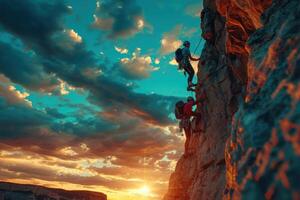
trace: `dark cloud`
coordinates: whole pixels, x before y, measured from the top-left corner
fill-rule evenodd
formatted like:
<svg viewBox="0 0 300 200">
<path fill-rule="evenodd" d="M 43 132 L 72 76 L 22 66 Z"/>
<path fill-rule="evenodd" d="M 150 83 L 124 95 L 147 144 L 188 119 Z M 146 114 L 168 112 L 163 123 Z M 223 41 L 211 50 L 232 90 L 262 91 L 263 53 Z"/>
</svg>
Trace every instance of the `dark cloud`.
<svg viewBox="0 0 300 200">
<path fill-rule="evenodd" d="M 0 42 L 0 52 L 1 50 L 0 59 L 0 72 L 2 73 L 12 81 L 16 83 L 20 84 L 29 89 L 42 91 L 47 92 L 53 91 L 57 87 L 59 83 L 55 75 L 44 72 L 42 67 L 33 56 L 28 55 L 6 43 Z"/>
<path fill-rule="evenodd" d="M 18 37 L 29 47 L 34 49 L 38 48 L 42 46 L 48 48 L 48 50 L 53 49 L 52 39 L 53 35 L 58 31 L 62 31 L 63 27 L 60 19 L 64 15 L 70 10 L 64 5 L 62 1 L 55 0 L 50 3 L 48 1 L 35 3 L 35 1 L 29 0 L 17 1 L 19 0 L 2 0 L 0 3 L 0 22 L 3 28 Z"/>
<path fill-rule="evenodd" d="M 62 18 L 65 14 L 69 13 L 69 9 L 64 5 L 62 1 L 46 2 L 39 2 L 37 3 L 31 0 L 25 0 L 21 1 L 13 0 L 4 0 L 0 2 L 0 25 L 7 31 L 16 37 L 21 39 L 26 46 L 31 49 L 45 62 L 53 62 L 59 65 L 62 61 L 67 64 L 72 65 L 72 64 L 77 65 L 74 67 L 68 66 L 68 69 L 63 70 L 72 70 L 77 67 L 94 66 L 96 62 L 91 51 L 87 51 L 83 43 L 74 41 L 70 35 L 70 30 L 67 30 L 62 24 Z M 47 70 L 51 72 L 52 69 L 45 69 Z"/>
<path fill-rule="evenodd" d="M 108 0 L 104 1 L 100 1 L 97 5 L 98 5 L 94 16 L 95 20 L 92 27 L 107 31 L 108 31 L 108 37 L 113 39 L 118 38 L 122 38 L 126 37 L 131 36 L 142 30 L 145 22 L 144 23 L 142 8 L 137 4 L 135 0 Z"/>
<path fill-rule="evenodd" d="M 59 123 L 53 124 L 52 129 L 57 132 L 61 132 L 71 134 L 78 136 L 85 137 L 96 134 L 100 137 L 103 134 L 111 130 L 115 129 L 115 124 L 114 126 L 111 122 L 105 121 L 99 118 L 100 119 L 93 117 L 95 118 L 83 119 L 76 119 L 76 121 L 72 122 Z"/>
<path fill-rule="evenodd" d="M 67 117 L 67 116 L 61 113 L 55 108 L 46 108 L 45 110 L 47 114 L 57 119 L 62 119 Z"/>
<path fill-rule="evenodd" d="M 151 123 L 137 115 L 132 111 L 117 113 L 102 113 L 97 117 L 87 119 L 77 120 L 73 123 L 55 122 L 52 112 L 56 113 L 55 111 L 47 109 L 47 113 L 23 106 L 7 106 L 1 97 L 0 118 L 0 126 L 1 134 L 0 139 L 7 144 L 14 146 L 18 146 L 25 150 L 33 151 L 38 153 L 60 157 L 64 157 L 64 155 L 58 153 L 57 150 L 69 146 L 76 147 L 83 143 L 88 144 L 89 152 L 78 154 L 78 157 L 104 157 L 113 155 L 117 157 L 116 163 L 122 164 L 121 160 L 125 158 L 125 162 L 129 165 L 134 165 L 138 164 L 135 159 L 141 155 L 159 156 L 155 159 L 160 159 L 165 151 L 173 150 L 180 141 L 175 134 L 170 135 L 166 134 L 162 127 L 152 125 Z M 31 149 L 32 145 L 36 148 Z"/>
<path fill-rule="evenodd" d="M 0 138 L 15 138 L 20 136 L 25 137 L 32 136 L 32 133 L 39 130 L 44 127 L 48 127 L 51 123 L 51 118 L 43 113 L 33 109 L 23 106 L 9 106 L 5 103 L 4 99 L 0 97 L 0 129 L 1 131 Z"/>
</svg>

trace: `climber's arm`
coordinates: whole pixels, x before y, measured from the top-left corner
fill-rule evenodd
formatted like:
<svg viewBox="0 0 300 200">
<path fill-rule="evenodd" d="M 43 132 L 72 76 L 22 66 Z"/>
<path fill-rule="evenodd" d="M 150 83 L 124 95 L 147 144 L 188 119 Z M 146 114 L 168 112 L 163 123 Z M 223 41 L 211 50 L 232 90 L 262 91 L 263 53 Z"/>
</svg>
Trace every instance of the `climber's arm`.
<svg viewBox="0 0 300 200">
<path fill-rule="evenodd" d="M 203 92 L 202 93 L 198 99 L 194 102 L 193 106 L 198 105 L 196 104 L 203 103 L 205 101 L 206 97 L 206 92 L 205 91 Z"/>
</svg>

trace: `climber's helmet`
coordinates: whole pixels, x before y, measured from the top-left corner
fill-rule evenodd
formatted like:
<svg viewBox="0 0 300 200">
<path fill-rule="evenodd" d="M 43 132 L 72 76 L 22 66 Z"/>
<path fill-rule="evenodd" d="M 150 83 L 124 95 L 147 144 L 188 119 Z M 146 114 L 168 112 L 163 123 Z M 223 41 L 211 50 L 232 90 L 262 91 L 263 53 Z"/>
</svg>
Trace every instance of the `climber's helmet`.
<svg viewBox="0 0 300 200">
<path fill-rule="evenodd" d="M 187 98 L 187 102 L 193 101 L 194 103 L 194 98 L 190 96 Z"/>
<path fill-rule="evenodd" d="M 186 41 L 182 44 L 186 47 L 190 47 L 190 42 L 188 41 Z"/>
</svg>

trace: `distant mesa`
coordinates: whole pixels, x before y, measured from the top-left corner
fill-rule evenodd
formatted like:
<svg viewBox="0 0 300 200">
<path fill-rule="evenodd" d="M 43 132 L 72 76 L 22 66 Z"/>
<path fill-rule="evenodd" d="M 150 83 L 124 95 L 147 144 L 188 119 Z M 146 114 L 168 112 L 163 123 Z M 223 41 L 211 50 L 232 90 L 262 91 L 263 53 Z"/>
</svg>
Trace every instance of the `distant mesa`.
<svg viewBox="0 0 300 200">
<path fill-rule="evenodd" d="M 0 200 L 107 200 L 107 196 L 105 194 L 97 192 L 85 191 L 69 191 L 61 189 L 47 188 L 47 187 L 32 185 L 23 184 L 19 184 L 4 182 L 0 182 Z"/>
</svg>

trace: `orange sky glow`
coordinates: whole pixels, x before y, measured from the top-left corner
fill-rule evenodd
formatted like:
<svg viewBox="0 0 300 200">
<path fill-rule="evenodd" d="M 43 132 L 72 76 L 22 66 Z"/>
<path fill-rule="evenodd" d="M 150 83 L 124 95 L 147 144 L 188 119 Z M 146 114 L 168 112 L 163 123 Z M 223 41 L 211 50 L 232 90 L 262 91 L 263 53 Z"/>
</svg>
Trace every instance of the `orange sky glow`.
<svg viewBox="0 0 300 200">
<path fill-rule="evenodd" d="M 56 156 L 52 155 L 46 155 L 39 152 L 40 147 L 29 144 L 28 149 L 17 148 L 6 144 L 0 143 L 0 180 L 17 183 L 31 184 L 40 185 L 48 187 L 59 188 L 70 190 L 85 190 L 98 191 L 107 194 L 109 200 L 136 200 L 134 199 L 145 200 L 150 199 L 152 200 L 161 199 L 166 192 L 168 185 L 168 180 L 171 173 L 174 169 L 178 158 L 181 154 L 181 146 L 183 149 L 183 137 L 179 136 L 178 144 L 179 150 L 173 150 L 167 149 L 160 155 L 160 159 L 154 159 L 155 155 L 147 154 L 146 149 L 136 155 L 134 161 L 126 160 L 121 162 L 114 156 L 107 156 L 104 158 L 98 158 L 90 156 L 84 157 L 79 154 L 85 154 L 90 150 L 87 144 L 82 144 L 78 147 L 62 147 L 56 150 Z M 172 144 L 170 147 L 175 148 Z M 149 152 L 154 153 L 150 149 Z"/>
</svg>

